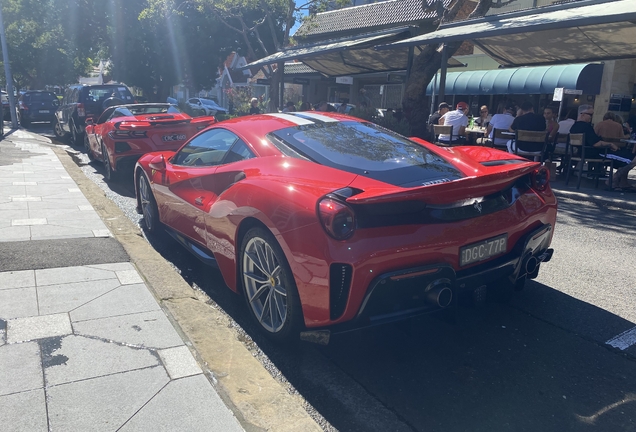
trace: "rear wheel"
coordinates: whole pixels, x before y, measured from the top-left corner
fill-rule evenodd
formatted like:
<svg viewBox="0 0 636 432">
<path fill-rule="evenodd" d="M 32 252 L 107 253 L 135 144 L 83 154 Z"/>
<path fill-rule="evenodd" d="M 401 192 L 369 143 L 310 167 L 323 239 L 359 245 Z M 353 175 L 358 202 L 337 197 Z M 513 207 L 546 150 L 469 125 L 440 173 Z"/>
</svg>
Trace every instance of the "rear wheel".
<svg viewBox="0 0 636 432">
<path fill-rule="evenodd" d="M 20 115 L 19 117 L 19 121 L 21 125 L 25 128 L 29 128 L 31 124 L 30 121 L 25 118 L 24 115 Z"/>
<path fill-rule="evenodd" d="M 71 133 L 71 142 L 73 146 L 79 146 L 83 144 L 83 134 L 77 131 L 75 123 L 71 120 L 70 124 L 69 122 Z"/>
<path fill-rule="evenodd" d="M 106 146 L 102 143 L 101 147 L 102 151 L 103 163 L 105 172 L 104 177 L 107 182 L 114 182 L 117 180 L 118 174 L 117 172 L 113 170 L 111 164 L 108 152 Z"/>
<path fill-rule="evenodd" d="M 245 298 L 250 314 L 262 332 L 272 340 L 280 342 L 290 342 L 294 336 L 298 336 L 303 324 L 302 310 L 294 278 L 291 269 L 279 244 L 270 232 L 260 227 L 249 229 L 241 243 L 240 264 L 240 271 Z"/>
<path fill-rule="evenodd" d="M 156 233 L 160 226 L 157 204 L 155 200 L 149 183 L 144 174 L 139 174 L 137 188 L 139 194 L 141 207 L 143 216 L 143 227 L 149 232 Z"/>
<path fill-rule="evenodd" d="M 53 127 L 54 133 L 57 138 L 61 140 L 66 138 L 66 134 L 62 128 L 59 122 L 60 121 L 55 120 L 53 123 Z"/>
</svg>

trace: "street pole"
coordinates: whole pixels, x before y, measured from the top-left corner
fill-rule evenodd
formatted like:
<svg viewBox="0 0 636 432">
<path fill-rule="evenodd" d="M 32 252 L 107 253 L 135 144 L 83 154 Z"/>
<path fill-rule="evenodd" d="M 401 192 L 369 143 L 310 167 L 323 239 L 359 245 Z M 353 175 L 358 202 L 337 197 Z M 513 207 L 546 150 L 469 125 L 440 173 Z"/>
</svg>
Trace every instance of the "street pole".
<svg viewBox="0 0 636 432">
<path fill-rule="evenodd" d="M 16 112 L 14 92 L 8 54 L 8 50 L 6 42 L 5 32 L 2 13 L 2 5 L 0 5 L 0 41 L 2 49 L 7 91 L 9 102 L 10 111 L 12 126 L 13 129 L 17 129 L 18 125 Z M 4 119 L 0 119 L 0 121 L 4 121 Z"/>
</svg>

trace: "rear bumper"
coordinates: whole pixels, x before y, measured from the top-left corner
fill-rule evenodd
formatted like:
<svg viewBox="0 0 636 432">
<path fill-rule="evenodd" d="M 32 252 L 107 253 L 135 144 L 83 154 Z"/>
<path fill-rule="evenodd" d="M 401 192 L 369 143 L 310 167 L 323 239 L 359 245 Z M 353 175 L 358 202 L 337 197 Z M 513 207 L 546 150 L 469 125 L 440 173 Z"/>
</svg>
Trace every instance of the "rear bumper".
<svg viewBox="0 0 636 432">
<path fill-rule="evenodd" d="M 509 253 L 489 262 L 463 270 L 456 271 L 446 263 L 435 264 L 405 269 L 380 275 L 374 279 L 368 288 L 363 301 L 355 318 L 344 323 L 329 326 L 329 332 L 333 334 L 410 318 L 420 315 L 439 311 L 445 308 L 432 302 L 429 292 L 443 286 L 451 290 L 453 300 L 450 306 L 454 305 L 458 297 L 477 288 L 494 284 L 507 278 L 512 282 L 536 277 L 541 263 L 550 261 L 554 250 L 549 248 L 553 228 L 551 224 L 544 224 L 523 237 Z M 310 329 L 314 331 L 321 329 Z"/>
</svg>

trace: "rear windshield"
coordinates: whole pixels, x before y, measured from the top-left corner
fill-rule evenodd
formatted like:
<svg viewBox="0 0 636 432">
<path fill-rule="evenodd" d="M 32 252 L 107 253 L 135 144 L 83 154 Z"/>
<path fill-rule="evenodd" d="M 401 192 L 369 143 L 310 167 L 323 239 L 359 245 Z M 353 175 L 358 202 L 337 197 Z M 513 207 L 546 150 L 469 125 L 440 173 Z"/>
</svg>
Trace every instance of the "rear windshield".
<svg viewBox="0 0 636 432">
<path fill-rule="evenodd" d="M 53 93 L 29 93 L 24 95 L 29 101 L 34 102 L 47 102 L 56 101 L 57 99 L 56 95 Z"/>
<path fill-rule="evenodd" d="M 305 158 L 324 165 L 373 178 L 378 180 L 405 187 L 411 187 L 455 180 L 464 176 L 454 166 L 426 148 L 402 136 L 371 123 L 348 121 L 298 126 L 275 131 L 268 136 L 284 155 Z"/>
<path fill-rule="evenodd" d="M 130 103 L 133 99 L 132 95 L 126 86 L 92 86 L 83 88 L 83 94 L 85 97 L 87 102 L 94 102 L 98 101 L 102 102 L 108 98 L 113 97 Z"/>
<path fill-rule="evenodd" d="M 139 105 L 123 106 L 118 109 L 122 113 L 126 112 L 131 113 L 128 115 L 132 116 L 140 114 L 153 114 L 176 113 L 180 113 L 181 111 L 178 107 L 168 104 L 154 104 L 150 105 Z"/>
</svg>

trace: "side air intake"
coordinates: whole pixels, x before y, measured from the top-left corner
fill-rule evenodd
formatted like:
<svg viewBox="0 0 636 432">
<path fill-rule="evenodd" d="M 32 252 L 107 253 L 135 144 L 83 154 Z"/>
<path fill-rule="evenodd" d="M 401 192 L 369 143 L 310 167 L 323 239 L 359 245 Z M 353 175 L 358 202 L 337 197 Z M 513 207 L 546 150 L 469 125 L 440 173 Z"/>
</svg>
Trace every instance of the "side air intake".
<svg viewBox="0 0 636 432">
<path fill-rule="evenodd" d="M 330 276 L 329 280 L 330 292 L 330 318 L 334 320 L 340 317 L 344 312 L 347 302 L 349 294 L 352 275 L 352 268 L 350 264 L 334 263 L 330 267 Z"/>
</svg>

